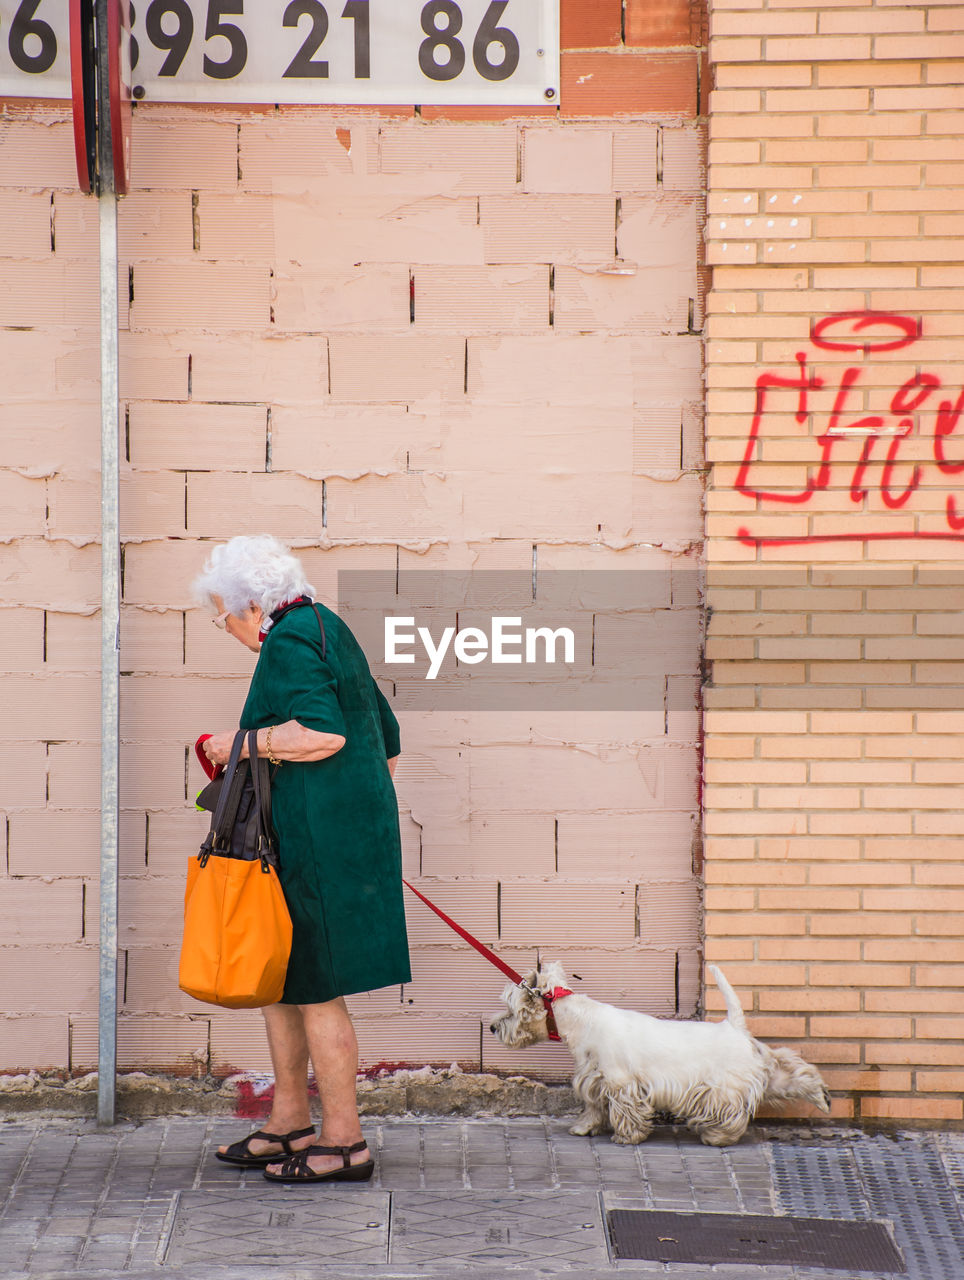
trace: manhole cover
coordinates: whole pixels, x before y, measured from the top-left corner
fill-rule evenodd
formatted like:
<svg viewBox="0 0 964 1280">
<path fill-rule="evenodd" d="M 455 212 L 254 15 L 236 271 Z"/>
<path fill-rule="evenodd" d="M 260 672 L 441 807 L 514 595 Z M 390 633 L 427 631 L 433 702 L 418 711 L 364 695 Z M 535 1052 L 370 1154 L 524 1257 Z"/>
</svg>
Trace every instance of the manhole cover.
<svg viewBox="0 0 964 1280">
<path fill-rule="evenodd" d="M 227 1260 L 235 1264 L 276 1263 L 280 1257 L 320 1263 L 384 1264 L 387 1260 L 390 1197 L 386 1192 L 346 1187 L 327 1187 L 321 1196 L 315 1188 L 283 1190 L 181 1193 L 158 1255 L 167 1264 L 222 1264 Z"/>
<path fill-rule="evenodd" d="M 476 1268 L 481 1264 L 504 1266 L 538 1262 L 541 1269 L 604 1268 L 609 1262 L 596 1193 L 506 1193 L 402 1191 L 393 1194 L 390 1262 L 395 1266 L 411 1268 L 443 1262 L 450 1268 Z"/>
<path fill-rule="evenodd" d="M 607 1218 L 615 1258 L 695 1263 L 748 1262 L 758 1265 L 797 1265 L 895 1273 L 904 1272 L 904 1261 L 883 1224 L 874 1222 L 851 1222 L 838 1220 L 711 1213 L 681 1213 L 623 1209 L 609 1211 Z"/>
</svg>

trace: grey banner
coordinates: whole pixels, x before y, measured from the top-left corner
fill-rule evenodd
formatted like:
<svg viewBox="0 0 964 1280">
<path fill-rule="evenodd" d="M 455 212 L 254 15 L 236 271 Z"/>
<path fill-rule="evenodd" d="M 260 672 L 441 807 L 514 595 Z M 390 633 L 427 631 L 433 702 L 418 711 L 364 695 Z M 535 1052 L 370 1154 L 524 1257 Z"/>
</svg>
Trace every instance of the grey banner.
<svg viewBox="0 0 964 1280">
<path fill-rule="evenodd" d="M 426 710 L 491 710 L 644 711 L 664 715 L 675 697 L 693 706 L 700 665 L 703 613 L 696 573 L 674 576 L 673 571 L 546 571 L 536 575 L 523 571 L 339 571 L 338 611 L 358 638 L 378 679 L 393 683 L 397 705 Z"/>
</svg>

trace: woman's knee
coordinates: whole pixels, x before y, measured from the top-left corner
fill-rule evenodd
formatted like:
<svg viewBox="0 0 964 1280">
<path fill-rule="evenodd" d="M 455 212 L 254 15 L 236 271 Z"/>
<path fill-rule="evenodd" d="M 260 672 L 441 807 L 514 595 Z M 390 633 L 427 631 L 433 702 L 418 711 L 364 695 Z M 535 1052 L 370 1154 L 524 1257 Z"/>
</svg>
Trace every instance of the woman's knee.
<svg viewBox="0 0 964 1280">
<path fill-rule="evenodd" d="M 340 996 L 330 1001 L 296 1005 L 303 1018 L 307 1019 L 313 1017 L 342 1017 L 350 1021 L 350 1015 L 344 997 Z"/>
</svg>

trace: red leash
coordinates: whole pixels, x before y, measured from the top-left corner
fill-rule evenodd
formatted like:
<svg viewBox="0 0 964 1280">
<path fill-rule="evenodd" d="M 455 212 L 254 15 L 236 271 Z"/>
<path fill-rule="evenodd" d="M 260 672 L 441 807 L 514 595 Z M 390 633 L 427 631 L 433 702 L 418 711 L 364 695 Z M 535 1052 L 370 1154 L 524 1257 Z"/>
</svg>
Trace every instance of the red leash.
<svg viewBox="0 0 964 1280">
<path fill-rule="evenodd" d="M 403 879 L 403 884 L 408 888 L 457 934 L 517 985 L 524 986 L 522 976 L 492 951 L 451 918 L 409 882 Z M 559 1041 L 561 1038 L 556 1028 L 551 1006 L 553 1000 L 573 993 L 563 988 L 556 988 L 550 996 L 542 996 L 548 1017 L 547 1023 L 550 1040 Z"/>
</svg>

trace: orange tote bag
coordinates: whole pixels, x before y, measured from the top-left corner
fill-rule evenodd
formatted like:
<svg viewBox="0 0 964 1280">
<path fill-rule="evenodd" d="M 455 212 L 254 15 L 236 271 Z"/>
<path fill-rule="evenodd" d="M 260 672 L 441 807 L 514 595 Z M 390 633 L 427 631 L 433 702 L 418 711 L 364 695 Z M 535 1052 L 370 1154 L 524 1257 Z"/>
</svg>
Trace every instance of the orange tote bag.
<svg viewBox="0 0 964 1280">
<path fill-rule="evenodd" d="M 197 856 L 188 865 L 183 936 L 179 972 L 179 988 L 200 1001 L 231 1008 L 255 1008 L 278 1002 L 283 992 L 292 938 L 291 920 L 277 873 L 278 854 L 271 827 L 268 762 L 257 757 L 256 733 L 250 733 L 251 762 L 239 760 L 244 731 L 237 734 L 226 772 L 201 793 L 215 807 L 210 831 Z"/>
</svg>

